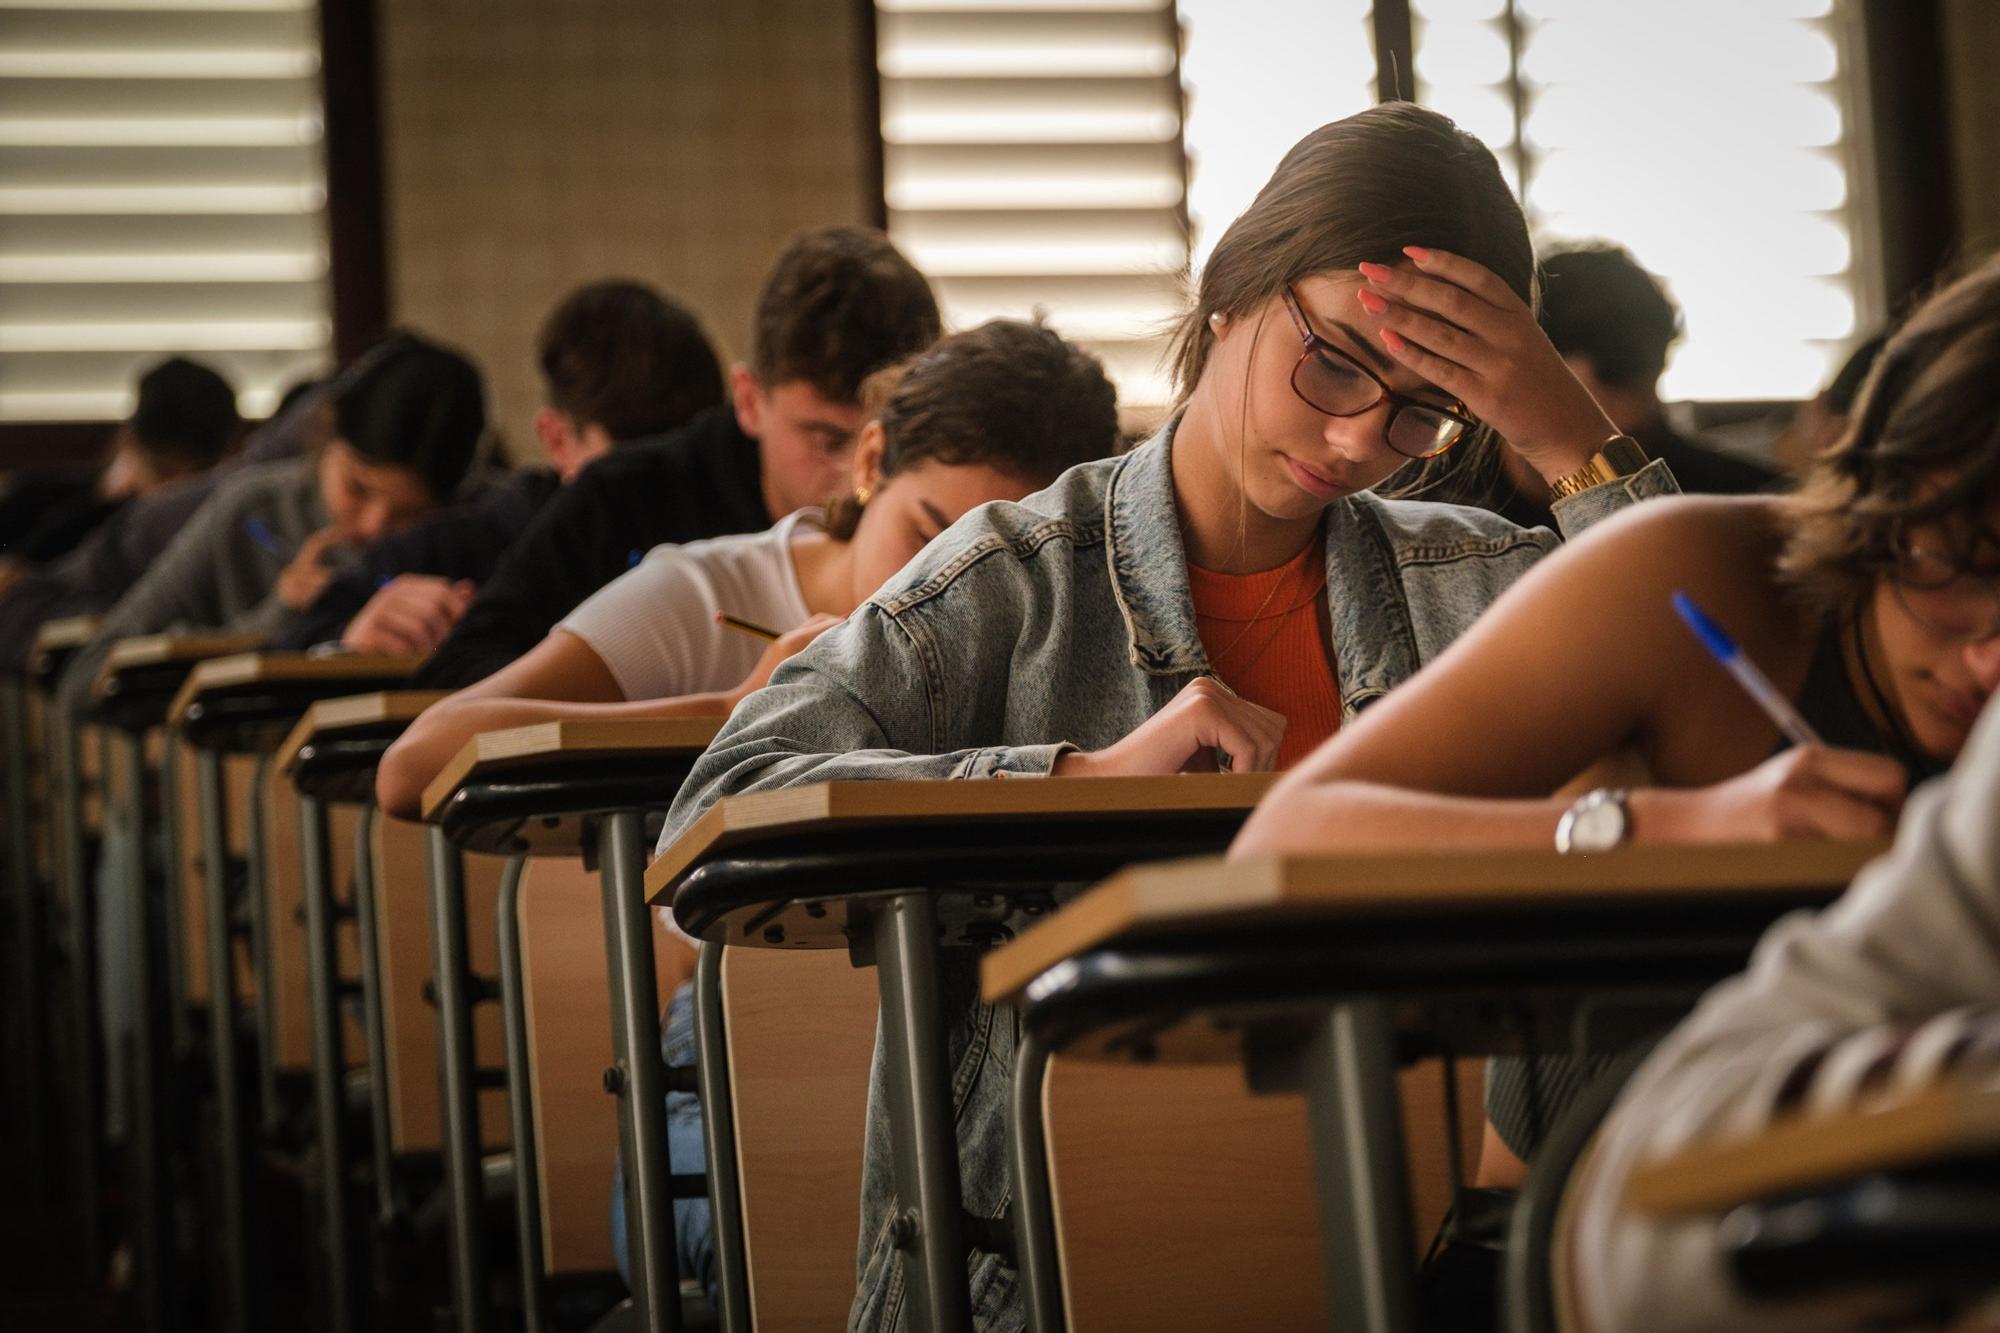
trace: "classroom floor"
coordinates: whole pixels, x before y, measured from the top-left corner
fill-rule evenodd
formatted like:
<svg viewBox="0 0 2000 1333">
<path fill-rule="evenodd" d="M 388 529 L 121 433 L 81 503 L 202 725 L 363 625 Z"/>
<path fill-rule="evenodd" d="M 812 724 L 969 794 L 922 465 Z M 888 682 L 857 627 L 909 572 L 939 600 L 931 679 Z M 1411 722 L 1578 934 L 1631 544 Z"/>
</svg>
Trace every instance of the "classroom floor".
<svg viewBox="0 0 2000 1333">
<path fill-rule="evenodd" d="M 17 1143 L 0 1141 L 0 1201 L 0 1328 L 24 1333 L 61 1330 L 65 1333 L 107 1333 L 120 1327 L 113 1297 L 95 1286 L 81 1268 L 73 1248 L 73 1238 L 60 1219 L 36 1208 L 25 1186 L 32 1174 Z"/>
</svg>

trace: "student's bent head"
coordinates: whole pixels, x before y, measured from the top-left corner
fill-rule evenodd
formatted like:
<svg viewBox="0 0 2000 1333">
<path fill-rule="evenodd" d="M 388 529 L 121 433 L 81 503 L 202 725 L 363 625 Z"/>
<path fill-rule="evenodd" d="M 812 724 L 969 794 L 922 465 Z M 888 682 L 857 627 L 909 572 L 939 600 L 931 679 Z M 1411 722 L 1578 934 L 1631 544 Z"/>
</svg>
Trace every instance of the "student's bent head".
<svg viewBox="0 0 2000 1333">
<path fill-rule="evenodd" d="M 1660 281 L 1621 246 L 1601 242 L 1561 247 L 1543 255 L 1541 263 L 1541 323 L 1553 345 L 1622 431 L 1643 427 L 1659 414 L 1657 383 L 1682 326 L 1680 312 Z"/>
<path fill-rule="evenodd" d="M 947 526 L 982 503 L 1021 498 L 1048 485 L 1069 467 L 1114 453 L 1119 441 L 1115 391 L 1097 360 L 1043 326 L 1011 320 L 995 320 L 944 339 L 908 363 L 879 372 L 863 391 L 872 417 L 863 428 L 852 466 L 853 492 L 829 507 L 830 535 L 853 543 L 853 590 L 857 602 L 870 596 Z"/>
<path fill-rule="evenodd" d="M 827 499 L 845 489 L 862 415 L 860 389 L 867 376 L 932 344 L 942 330 L 936 301 L 925 279 L 879 230 L 833 226 L 797 237 L 778 258 L 755 304 L 750 363 L 733 369 L 731 392 L 741 428 L 760 442 L 765 495 L 774 517 Z"/>
<path fill-rule="evenodd" d="M 377 344 L 337 378 L 331 391 L 334 436 L 320 454 L 320 483 L 332 525 L 347 542 L 366 543 L 404 527 L 444 503 L 456 492 L 472 465 L 485 424 L 483 389 L 478 371 L 462 356 L 411 333 L 398 331 Z"/>
<path fill-rule="evenodd" d="M 536 417 L 536 432 L 553 465 L 566 481 L 617 444 L 673 431 L 704 409 L 723 402 L 723 376 L 715 351 L 694 315 L 644 283 L 614 279 L 583 286 L 566 297 L 544 323 L 538 341 L 538 363 L 545 382 L 547 404 Z"/>
<path fill-rule="evenodd" d="M 2000 686 L 2000 259 L 1994 259 L 1936 293 L 1890 336 L 1861 391 L 1846 436 L 1812 464 L 1798 500 L 1783 567 L 1795 586 L 1818 608 L 1859 621 L 1872 675 L 1914 741 L 1938 759 L 1956 755 L 1984 703 Z"/>
<path fill-rule="evenodd" d="M 237 444 L 242 426 L 233 386 L 211 367 L 182 357 L 172 357 L 152 367 L 139 379 L 135 409 L 122 428 L 113 468 L 125 474 L 107 493 L 138 495 L 174 478 L 206 470 L 220 461 Z"/>
<path fill-rule="evenodd" d="M 1388 357 L 1357 300 L 1359 263 L 1408 266 L 1405 246 L 1433 247 L 1489 268 L 1527 304 L 1535 300 L 1535 263 L 1525 221 L 1490 151 L 1444 116 L 1413 104 L 1394 101 L 1321 127 L 1293 146 L 1248 209 L 1225 230 L 1200 274 L 1193 303 L 1174 335 L 1173 367 L 1183 405 L 1197 399 L 1218 417 L 1212 436 L 1228 453 L 1227 470 L 1240 476 L 1247 501 L 1275 518 L 1295 519 L 1315 513 L 1340 495 L 1378 485 L 1412 460 L 1387 440 L 1388 402 L 1351 416 L 1332 416 L 1302 398 L 1292 385 L 1308 329 L 1336 350 L 1325 371 L 1361 383 L 1371 375 L 1387 388 L 1440 408 L 1453 408 L 1453 398 Z M 1464 463 L 1487 447 L 1485 432 L 1474 430 L 1428 467 L 1430 471 Z M 1300 461 L 1312 470 L 1303 479 L 1294 465 Z"/>
</svg>

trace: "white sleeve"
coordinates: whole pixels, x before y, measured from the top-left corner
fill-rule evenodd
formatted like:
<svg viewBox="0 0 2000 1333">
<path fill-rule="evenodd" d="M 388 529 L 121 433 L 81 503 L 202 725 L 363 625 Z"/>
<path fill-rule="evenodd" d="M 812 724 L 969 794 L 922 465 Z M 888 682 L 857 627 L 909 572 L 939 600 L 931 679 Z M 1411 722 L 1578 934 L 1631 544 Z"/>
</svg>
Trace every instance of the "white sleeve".
<svg viewBox="0 0 2000 1333">
<path fill-rule="evenodd" d="M 1989 706 L 1950 775 L 1918 791 L 1904 812 L 1893 850 L 1866 869 L 1837 904 L 1818 914 L 1795 914 L 1770 929 L 1744 975 L 1718 986 L 1638 1071 L 1600 1132 L 1594 1158 L 1572 1187 L 1570 1238 L 1586 1327 L 1679 1330 L 1744 1327 L 1822 1331 L 1863 1327 L 1880 1309 L 1864 1292 L 1807 1304 L 1753 1304 L 1732 1282 L 1717 1247 L 1718 1217 L 1648 1218 L 1623 1207 L 1623 1185 L 1637 1166 L 1704 1138 L 1756 1131 L 1795 1096 L 1800 1078 L 1849 1065 L 1848 1051 L 1880 1046 L 1886 1029 L 1909 1029 L 1951 1009 L 1992 1004 L 2000 995 L 2000 721 L 2000 701 Z"/>
<path fill-rule="evenodd" d="M 583 639 L 604 661 L 627 700 L 659 699 L 729 687 L 737 681 L 717 682 L 715 613 L 719 609 L 715 586 L 700 562 L 675 545 L 656 546 L 641 563 L 601 588 L 556 626 Z"/>
</svg>

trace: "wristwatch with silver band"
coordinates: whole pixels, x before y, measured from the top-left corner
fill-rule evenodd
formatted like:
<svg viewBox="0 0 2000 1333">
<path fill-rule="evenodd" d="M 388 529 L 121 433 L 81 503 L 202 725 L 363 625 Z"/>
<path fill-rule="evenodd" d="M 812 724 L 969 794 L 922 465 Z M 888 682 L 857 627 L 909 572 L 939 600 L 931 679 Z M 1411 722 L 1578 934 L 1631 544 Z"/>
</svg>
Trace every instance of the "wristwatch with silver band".
<svg viewBox="0 0 2000 1333">
<path fill-rule="evenodd" d="M 1587 855 L 1607 852 L 1629 841 L 1631 829 L 1627 789 L 1598 788 L 1578 798 L 1561 817 L 1555 832 L 1555 847 L 1560 854 Z"/>
</svg>

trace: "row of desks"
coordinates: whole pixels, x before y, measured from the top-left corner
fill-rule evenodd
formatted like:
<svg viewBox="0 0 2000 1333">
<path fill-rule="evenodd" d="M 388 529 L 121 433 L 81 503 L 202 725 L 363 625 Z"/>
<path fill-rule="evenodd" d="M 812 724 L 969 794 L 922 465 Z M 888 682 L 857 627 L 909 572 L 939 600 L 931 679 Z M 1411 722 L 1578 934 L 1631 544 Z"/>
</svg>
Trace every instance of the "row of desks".
<svg viewBox="0 0 2000 1333">
<path fill-rule="evenodd" d="M 1380 1095 L 1403 1042 L 1427 1028 L 1474 1021 L 1498 998 L 1533 1001 L 1543 1015 L 1572 1016 L 1580 999 L 1615 992 L 1699 987 L 1739 967 L 1756 936 L 1780 911 L 1827 901 L 1876 847 L 1638 849 L 1586 860 L 1541 853 L 1382 855 L 1236 863 L 1190 858 L 1221 848 L 1270 784 L 1263 776 L 1217 775 L 1170 778 L 938 783 L 835 783 L 733 798 L 715 806 L 644 872 L 645 898 L 672 907 L 682 927 L 717 947 L 836 948 L 882 966 L 885 1030 L 904 1095 L 897 1177 L 928 1218 L 912 1251 L 932 1327 L 964 1326 L 963 1245 L 956 1195 L 949 1092 L 942 1086 L 935 978 L 940 946 L 980 947 L 986 1000 L 1020 1007 L 1027 1039 L 1015 1094 L 1016 1248 L 1038 1327 L 1059 1326 L 1062 1314 L 1040 1121 L 1040 1070 L 1055 1052 L 1113 1060 L 1247 1063 L 1253 1079 L 1306 1088 L 1323 1143 L 1349 1145 L 1321 1162 L 1329 1286 L 1341 1328 L 1408 1327 L 1408 1267 L 1393 1258 L 1401 1164 Z M 489 734 L 469 744 L 425 794 L 426 815 L 463 847 L 508 854 L 570 852 L 590 846 L 594 824 L 610 810 L 658 809 L 714 731 L 712 723 L 567 723 Z M 234 706 L 253 697 L 382 683 L 393 663 L 265 656 L 212 661 L 179 684 L 169 714 L 182 729 L 215 737 L 270 727 L 271 710 Z M 374 752 L 432 697 L 390 693 L 321 703 L 291 727 L 276 760 L 327 799 L 366 799 Z M 226 643 L 121 648 L 105 706 L 139 709 L 151 667 Z"/>
</svg>

